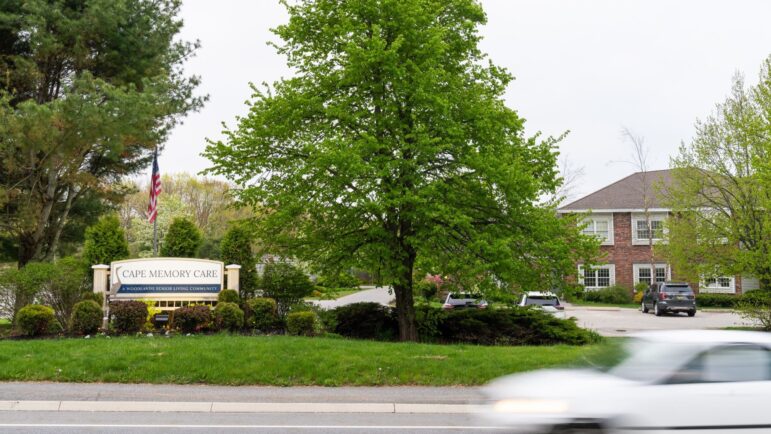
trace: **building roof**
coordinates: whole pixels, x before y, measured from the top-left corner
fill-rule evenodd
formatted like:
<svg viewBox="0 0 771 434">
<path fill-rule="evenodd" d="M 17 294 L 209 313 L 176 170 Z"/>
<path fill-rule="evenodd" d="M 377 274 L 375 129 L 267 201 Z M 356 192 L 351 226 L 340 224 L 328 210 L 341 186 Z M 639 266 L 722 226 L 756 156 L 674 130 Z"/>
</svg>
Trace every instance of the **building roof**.
<svg viewBox="0 0 771 434">
<path fill-rule="evenodd" d="M 603 211 L 643 211 L 646 207 L 643 192 L 647 190 L 649 199 L 647 209 L 652 210 L 667 210 L 661 199 L 662 193 L 672 182 L 672 169 L 660 170 L 634 173 L 593 193 L 559 208 L 558 212 Z"/>
</svg>

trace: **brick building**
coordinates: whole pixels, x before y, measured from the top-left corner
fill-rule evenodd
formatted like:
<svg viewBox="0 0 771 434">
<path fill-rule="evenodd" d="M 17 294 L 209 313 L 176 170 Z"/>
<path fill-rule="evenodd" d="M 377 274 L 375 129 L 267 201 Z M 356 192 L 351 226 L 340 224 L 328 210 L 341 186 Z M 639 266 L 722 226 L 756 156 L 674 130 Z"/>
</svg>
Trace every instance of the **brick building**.
<svg viewBox="0 0 771 434">
<path fill-rule="evenodd" d="M 601 248 L 606 255 L 603 264 L 591 268 L 578 264 L 578 276 L 587 289 L 597 289 L 614 285 L 620 285 L 631 289 L 639 282 L 650 283 L 653 278 L 658 283 L 676 278 L 676 274 L 667 263 L 653 256 L 649 244 L 649 236 L 652 231 L 654 243 L 663 242 L 664 222 L 671 212 L 661 203 L 659 192 L 666 189 L 672 182 L 671 169 L 635 173 L 558 209 L 558 214 L 583 213 L 587 224 L 583 233 L 596 236 L 603 240 Z M 701 282 L 691 282 L 693 289 L 703 292 L 738 294 L 744 291 L 758 288 L 759 284 L 757 278 L 736 276 L 720 276 L 712 278 L 706 278 Z M 649 225 L 644 215 L 646 198 L 650 220 Z M 650 270 L 652 262 L 656 270 Z"/>
</svg>

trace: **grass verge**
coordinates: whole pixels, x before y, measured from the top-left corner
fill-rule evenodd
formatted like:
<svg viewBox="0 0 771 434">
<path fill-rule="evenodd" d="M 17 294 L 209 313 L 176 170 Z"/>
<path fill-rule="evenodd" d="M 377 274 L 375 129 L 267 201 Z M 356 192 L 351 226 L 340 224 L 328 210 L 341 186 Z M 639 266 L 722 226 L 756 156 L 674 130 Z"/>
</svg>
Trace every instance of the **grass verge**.
<svg viewBox="0 0 771 434">
<path fill-rule="evenodd" d="M 586 346 L 518 347 L 487 347 L 463 345 L 440 345 L 362 341 L 333 338 L 309 338 L 278 336 L 259 337 L 215 335 L 207 336 L 80 338 L 0 341 L 0 381 L 41 381 L 198 384 L 292 386 L 299 385 L 341 386 L 346 385 L 424 385 L 437 386 L 460 385 L 480 385 L 505 374 L 580 362 L 601 350 L 603 345 Z"/>
</svg>

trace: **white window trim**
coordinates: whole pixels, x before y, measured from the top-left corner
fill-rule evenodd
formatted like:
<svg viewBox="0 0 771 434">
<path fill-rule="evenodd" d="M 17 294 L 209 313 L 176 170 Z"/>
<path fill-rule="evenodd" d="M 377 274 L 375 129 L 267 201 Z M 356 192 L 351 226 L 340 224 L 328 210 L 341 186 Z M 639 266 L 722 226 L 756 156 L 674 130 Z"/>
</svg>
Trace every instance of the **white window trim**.
<svg viewBox="0 0 771 434">
<path fill-rule="evenodd" d="M 593 266 L 592 269 L 609 269 L 609 286 L 615 286 L 615 264 L 606 264 L 602 265 Z M 578 280 L 580 284 L 584 286 L 585 289 L 598 289 L 607 288 L 604 286 L 594 286 L 590 287 L 584 285 L 584 266 L 579 264 L 578 269 Z"/>
<path fill-rule="evenodd" d="M 648 245 L 649 241 L 648 237 L 644 238 L 639 238 L 638 236 L 637 221 L 646 221 L 645 214 L 631 214 L 631 221 L 632 245 Z M 663 224 L 668 217 L 668 214 L 658 213 L 652 213 L 650 216 L 650 221 L 662 221 Z M 664 238 L 653 238 L 653 243 L 656 244 L 662 242 Z M 664 231 L 665 235 L 668 232 L 665 226 Z"/>
<path fill-rule="evenodd" d="M 614 245 L 614 235 L 613 214 L 589 214 L 583 218 L 582 223 L 594 225 L 594 221 L 606 221 L 608 224 L 608 238 L 600 244 L 605 246 L 610 245 Z"/>
<path fill-rule="evenodd" d="M 729 278 L 729 287 L 727 288 L 719 286 L 707 286 L 706 281 L 705 282 L 706 277 L 702 276 L 702 278 L 699 287 L 699 293 L 717 293 L 736 294 L 736 281 L 735 276 L 716 276 L 714 277 L 716 280 L 720 278 Z"/>
<path fill-rule="evenodd" d="M 639 272 L 641 268 L 650 268 L 650 264 L 638 263 L 640 264 L 635 263 L 637 264 L 633 264 L 633 277 L 635 285 L 640 283 Z M 656 268 L 666 268 L 666 275 L 665 279 L 668 281 L 671 280 L 671 268 L 668 264 L 664 263 L 654 263 Z"/>
</svg>

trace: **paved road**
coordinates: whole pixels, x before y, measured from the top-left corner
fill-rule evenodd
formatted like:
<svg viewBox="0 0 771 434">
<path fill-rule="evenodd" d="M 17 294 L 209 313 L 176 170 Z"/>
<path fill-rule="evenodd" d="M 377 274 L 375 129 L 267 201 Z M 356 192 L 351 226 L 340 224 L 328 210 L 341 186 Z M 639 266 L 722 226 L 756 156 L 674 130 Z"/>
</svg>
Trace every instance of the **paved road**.
<svg viewBox="0 0 771 434">
<path fill-rule="evenodd" d="M 365 287 L 368 288 L 353 294 L 334 300 L 323 300 L 315 301 L 315 303 L 325 308 L 329 309 L 344 305 L 361 302 L 374 302 L 384 305 L 388 305 L 394 298 L 393 294 L 389 293 L 390 289 L 389 287 Z"/>
<path fill-rule="evenodd" d="M 660 317 L 650 314 L 642 314 L 639 309 L 621 308 L 592 308 L 577 306 L 567 306 L 566 315 L 576 317 L 580 326 L 594 330 L 605 336 L 623 336 L 634 332 L 656 330 L 696 329 L 719 329 L 727 327 L 746 326 L 751 326 L 752 324 L 735 313 L 703 310 L 698 311 L 696 317 L 689 317 L 684 314 L 665 315 Z"/>
</svg>

